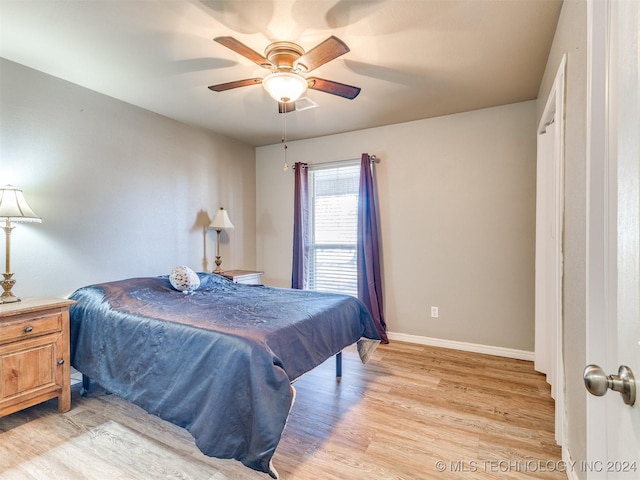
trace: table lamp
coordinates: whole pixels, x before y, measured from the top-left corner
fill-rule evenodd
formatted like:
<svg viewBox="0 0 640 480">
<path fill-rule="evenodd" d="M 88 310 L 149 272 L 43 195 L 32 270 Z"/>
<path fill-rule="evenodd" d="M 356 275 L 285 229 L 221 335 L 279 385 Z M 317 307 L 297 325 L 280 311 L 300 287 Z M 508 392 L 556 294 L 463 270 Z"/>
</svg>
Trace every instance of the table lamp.
<svg viewBox="0 0 640 480">
<path fill-rule="evenodd" d="M 234 227 L 229 218 L 226 210 L 222 206 L 217 212 L 213 220 L 209 226 L 210 229 L 215 229 L 217 233 L 217 237 L 216 260 L 215 259 L 216 268 L 212 273 L 221 274 L 225 272 L 221 269 L 220 244 L 220 237 L 222 229 L 233 229 Z"/>
<path fill-rule="evenodd" d="M 6 245 L 5 268 L 4 279 L 0 282 L 4 291 L 0 297 L 0 303 L 11 303 L 21 301 L 11 291 L 16 282 L 12 277 L 10 265 L 10 247 L 11 231 L 15 228 L 13 223 L 30 222 L 41 223 L 41 218 L 36 215 L 31 209 L 27 203 L 21 190 L 10 185 L 0 188 L 0 222 L 6 234 Z"/>
</svg>

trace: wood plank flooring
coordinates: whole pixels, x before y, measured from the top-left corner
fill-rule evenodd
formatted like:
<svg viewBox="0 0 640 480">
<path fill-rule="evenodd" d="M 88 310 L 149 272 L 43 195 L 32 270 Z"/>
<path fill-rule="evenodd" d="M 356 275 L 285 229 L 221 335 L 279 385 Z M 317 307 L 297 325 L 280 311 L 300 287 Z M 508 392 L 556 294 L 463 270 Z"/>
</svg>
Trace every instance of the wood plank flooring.
<svg viewBox="0 0 640 480">
<path fill-rule="evenodd" d="M 295 382 L 297 398 L 273 462 L 283 480 L 357 480 L 374 478 L 378 480 L 453 479 L 567 479 L 553 435 L 554 409 L 544 377 L 534 371 L 530 362 L 393 341 L 376 349 L 368 365 L 362 365 L 353 347 L 343 354 L 343 377 L 340 383 L 335 380 L 333 358 Z M 253 471 L 232 460 L 221 460 L 204 456 L 196 447 L 189 432 L 150 415 L 134 405 L 113 395 L 84 399 L 74 390 L 71 411 L 60 415 L 54 400 L 0 419 L 0 480 L 61 479 L 132 480 L 171 478 L 213 480 L 266 480 L 270 476 Z"/>
</svg>

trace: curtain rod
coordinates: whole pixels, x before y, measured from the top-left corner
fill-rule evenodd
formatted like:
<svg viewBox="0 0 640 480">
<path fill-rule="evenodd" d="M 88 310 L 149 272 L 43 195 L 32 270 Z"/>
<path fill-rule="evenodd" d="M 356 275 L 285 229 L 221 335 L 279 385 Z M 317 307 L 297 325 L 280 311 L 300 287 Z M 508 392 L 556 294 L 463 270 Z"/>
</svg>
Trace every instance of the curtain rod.
<svg viewBox="0 0 640 480">
<path fill-rule="evenodd" d="M 337 161 L 308 164 L 307 167 L 311 167 L 319 169 L 326 168 L 331 168 L 346 164 L 347 163 L 353 163 L 360 162 L 361 158 L 352 158 L 354 159 L 339 160 Z M 381 159 L 375 155 L 370 155 L 370 163 L 380 163 Z M 293 167 L 295 171 L 295 163 Z"/>
</svg>

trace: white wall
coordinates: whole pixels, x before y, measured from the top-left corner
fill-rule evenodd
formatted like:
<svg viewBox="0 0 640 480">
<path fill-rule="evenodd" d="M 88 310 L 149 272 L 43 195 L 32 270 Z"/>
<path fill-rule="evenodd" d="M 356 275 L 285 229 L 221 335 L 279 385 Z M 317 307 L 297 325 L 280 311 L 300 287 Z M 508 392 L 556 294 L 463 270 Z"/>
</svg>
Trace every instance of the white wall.
<svg viewBox="0 0 640 480">
<path fill-rule="evenodd" d="M 528 351 L 534 350 L 534 251 L 535 243 L 536 101 L 522 103 L 396 125 L 289 143 L 288 162 L 302 161 L 312 163 L 359 158 L 364 151 L 383 159 L 375 166 L 380 206 L 386 322 L 391 332 Z M 290 286 L 291 271 L 293 175 L 283 172 L 283 150 L 281 144 L 256 149 L 257 193 L 257 267 L 265 271 L 265 282 L 277 286 Z M 430 306 L 439 306 L 440 319 L 430 319 Z M 304 112 L 298 112 L 298 121 L 303 122 Z"/>
<path fill-rule="evenodd" d="M 222 250 L 223 266 L 230 268 L 255 268 L 255 153 L 253 147 L 178 122 L 2 59 L 0 83 L 0 185 L 10 183 L 22 188 L 31 207 L 43 220 L 42 224 L 20 224 L 13 230 L 11 267 L 17 281 L 13 291 L 19 297 L 45 295 L 64 296 L 82 285 L 128 277 L 168 274 L 174 265 L 185 264 L 198 271 L 212 270 L 215 253 L 215 231 L 204 231 L 218 207 L 225 206 L 236 228 L 223 236 Z"/>
<path fill-rule="evenodd" d="M 565 0 L 559 19 L 555 36 L 539 92 L 538 119 L 541 115 L 563 54 L 567 53 L 565 124 L 565 200 L 563 301 L 565 384 L 565 404 L 567 424 L 567 445 L 573 460 L 580 462 L 586 458 L 586 394 L 582 377 L 583 368 L 589 363 L 586 358 L 586 213 L 586 143 L 587 75 L 587 4 L 585 0 Z M 586 477 L 586 472 L 575 470 L 578 477 Z"/>
</svg>

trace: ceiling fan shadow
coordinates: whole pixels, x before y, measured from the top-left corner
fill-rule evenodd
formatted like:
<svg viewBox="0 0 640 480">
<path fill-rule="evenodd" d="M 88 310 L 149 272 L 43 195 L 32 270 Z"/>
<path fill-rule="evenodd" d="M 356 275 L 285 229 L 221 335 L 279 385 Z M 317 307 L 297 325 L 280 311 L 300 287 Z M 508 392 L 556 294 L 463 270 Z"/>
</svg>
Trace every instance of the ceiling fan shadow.
<svg viewBox="0 0 640 480">
<path fill-rule="evenodd" d="M 205 71 L 230 67 L 238 65 L 238 62 L 225 59 L 201 57 L 202 58 L 196 58 L 177 60 L 168 63 L 165 67 L 165 73 L 176 75 L 192 73 L 192 72 Z"/>
<path fill-rule="evenodd" d="M 419 30 L 436 26 L 441 22 L 442 16 L 447 17 L 465 2 L 449 1 L 407 0 L 400 1 L 396 0 L 339 0 L 323 14 L 317 11 L 316 17 L 322 19 L 322 25 L 316 25 L 316 28 L 344 28 L 349 27 L 349 34 L 370 37 L 399 33 L 414 29 Z M 295 20 L 308 22 L 310 15 L 300 9 L 300 17 Z M 316 10 L 321 8 L 317 5 Z"/>
<path fill-rule="evenodd" d="M 251 34 L 264 32 L 273 19 L 275 8 L 273 0 L 248 1 L 228 0 L 196 0 L 200 5 L 217 20 L 225 26 L 238 33 Z"/>
<path fill-rule="evenodd" d="M 345 59 L 343 62 L 345 66 L 356 74 L 373 78 L 393 83 L 411 86 L 419 85 L 425 83 L 425 75 L 417 72 L 412 72 L 408 69 L 398 70 L 392 68 L 376 65 Z"/>
<path fill-rule="evenodd" d="M 354 25 L 364 19 L 376 12 L 379 5 L 390 0 L 360 0 L 355 2 L 352 0 L 340 0 L 327 10 L 327 2 L 301 0 L 297 0 L 291 7 L 290 12 L 292 19 L 298 25 L 305 27 L 297 33 L 301 33 L 306 30 L 323 29 L 332 29 L 341 28 Z"/>
<path fill-rule="evenodd" d="M 337 28 L 349 26 L 367 17 L 377 10 L 378 5 L 388 2 L 385 0 L 366 0 L 355 2 L 351 0 L 340 0 L 326 12 L 325 18 L 328 26 L 332 28 Z"/>
</svg>

